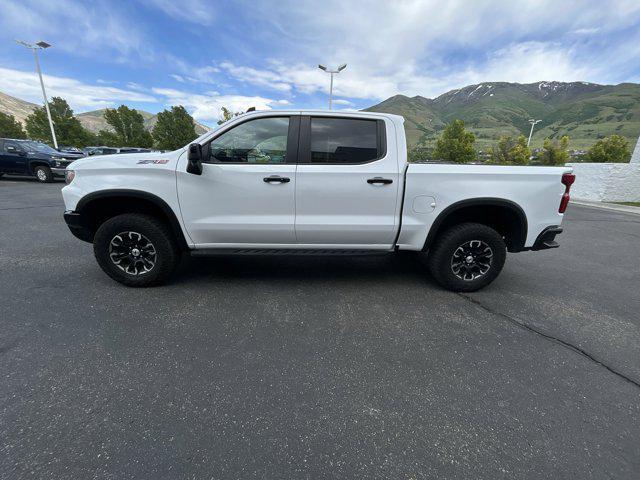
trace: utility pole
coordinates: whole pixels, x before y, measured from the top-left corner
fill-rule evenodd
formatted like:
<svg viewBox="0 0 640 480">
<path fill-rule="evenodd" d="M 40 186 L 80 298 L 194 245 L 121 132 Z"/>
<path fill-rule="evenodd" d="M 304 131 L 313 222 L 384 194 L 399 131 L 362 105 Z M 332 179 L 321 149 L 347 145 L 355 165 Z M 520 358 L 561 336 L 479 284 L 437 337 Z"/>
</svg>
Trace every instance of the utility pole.
<svg viewBox="0 0 640 480">
<path fill-rule="evenodd" d="M 40 41 L 33 45 L 23 41 L 16 40 L 16 42 L 32 50 L 35 58 L 36 70 L 38 74 L 42 91 L 45 109 L 47 114 L 52 137 L 53 143 L 56 150 L 58 149 L 58 145 L 53 123 L 48 102 L 40 66 L 38 54 L 38 50 L 43 50 L 52 46 L 45 41 Z"/>
<path fill-rule="evenodd" d="M 345 64 L 340 65 L 336 70 L 331 70 L 327 69 L 327 67 L 319 63 L 318 68 L 330 74 L 330 81 L 329 104 L 329 110 L 333 109 L 332 108 L 332 96 L 333 84 L 334 74 L 337 74 L 346 68 L 347 65 Z"/>
<path fill-rule="evenodd" d="M 541 122 L 541 120 L 529 119 L 529 123 L 531 124 L 531 128 L 530 133 L 527 144 L 527 147 L 529 147 L 531 141 L 534 128 L 534 127 L 537 123 Z"/>
</svg>

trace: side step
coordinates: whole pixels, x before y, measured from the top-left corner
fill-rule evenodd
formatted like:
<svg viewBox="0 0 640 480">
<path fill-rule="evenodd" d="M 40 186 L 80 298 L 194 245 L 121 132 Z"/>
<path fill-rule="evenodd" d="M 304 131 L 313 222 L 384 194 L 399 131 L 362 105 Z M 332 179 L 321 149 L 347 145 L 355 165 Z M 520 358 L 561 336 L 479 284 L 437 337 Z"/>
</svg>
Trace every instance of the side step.
<svg viewBox="0 0 640 480">
<path fill-rule="evenodd" d="M 191 256 L 201 257 L 206 256 L 229 255 L 249 255 L 260 256 L 264 255 L 309 256 L 381 256 L 393 253 L 396 250 L 363 250 L 347 249 L 343 250 L 337 249 L 261 249 L 253 248 L 251 249 L 198 249 L 190 251 Z"/>
</svg>

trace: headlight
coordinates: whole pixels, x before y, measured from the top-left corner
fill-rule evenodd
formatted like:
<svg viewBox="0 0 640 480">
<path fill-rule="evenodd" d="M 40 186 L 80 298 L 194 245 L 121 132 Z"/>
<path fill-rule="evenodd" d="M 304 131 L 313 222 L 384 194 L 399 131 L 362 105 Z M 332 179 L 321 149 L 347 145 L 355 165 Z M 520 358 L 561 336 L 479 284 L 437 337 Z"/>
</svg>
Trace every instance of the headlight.
<svg viewBox="0 0 640 480">
<path fill-rule="evenodd" d="M 66 184 L 70 184 L 74 179 L 75 177 L 75 171 L 73 170 L 66 170 L 65 173 L 65 180 Z"/>
</svg>

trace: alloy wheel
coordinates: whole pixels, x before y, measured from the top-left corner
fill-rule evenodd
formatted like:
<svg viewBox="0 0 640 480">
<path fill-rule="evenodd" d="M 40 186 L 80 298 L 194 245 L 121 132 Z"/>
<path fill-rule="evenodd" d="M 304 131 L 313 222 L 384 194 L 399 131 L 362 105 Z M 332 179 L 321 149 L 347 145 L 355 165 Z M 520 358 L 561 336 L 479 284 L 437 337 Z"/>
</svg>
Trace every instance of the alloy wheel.
<svg viewBox="0 0 640 480">
<path fill-rule="evenodd" d="M 131 231 L 126 231 L 118 234 L 113 237 L 109 245 L 109 256 L 114 265 L 126 273 L 132 275 L 143 275 L 154 269 L 157 259 L 157 253 L 154 245 L 147 237 L 137 232 Z"/>
<path fill-rule="evenodd" d="M 471 240 L 457 247 L 452 256 L 451 261 L 451 269 L 455 276 L 465 281 L 473 281 L 485 275 L 491 268 L 493 256 L 493 251 L 488 244 L 480 240 Z"/>
</svg>

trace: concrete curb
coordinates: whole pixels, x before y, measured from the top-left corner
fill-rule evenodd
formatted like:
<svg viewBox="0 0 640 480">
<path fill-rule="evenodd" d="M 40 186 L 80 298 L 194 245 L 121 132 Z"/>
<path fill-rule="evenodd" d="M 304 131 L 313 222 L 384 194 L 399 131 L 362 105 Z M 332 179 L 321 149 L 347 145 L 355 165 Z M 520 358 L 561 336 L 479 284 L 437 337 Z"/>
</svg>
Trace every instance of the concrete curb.
<svg viewBox="0 0 640 480">
<path fill-rule="evenodd" d="M 640 207 L 629 206 L 625 205 L 619 205 L 610 203 L 598 202 L 583 200 L 579 199 L 575 200 L 571 199 L 569 204 L 573 204 L 614 211 L 626 213 L 630 213 L 640 215 Z"/>
</svg>

